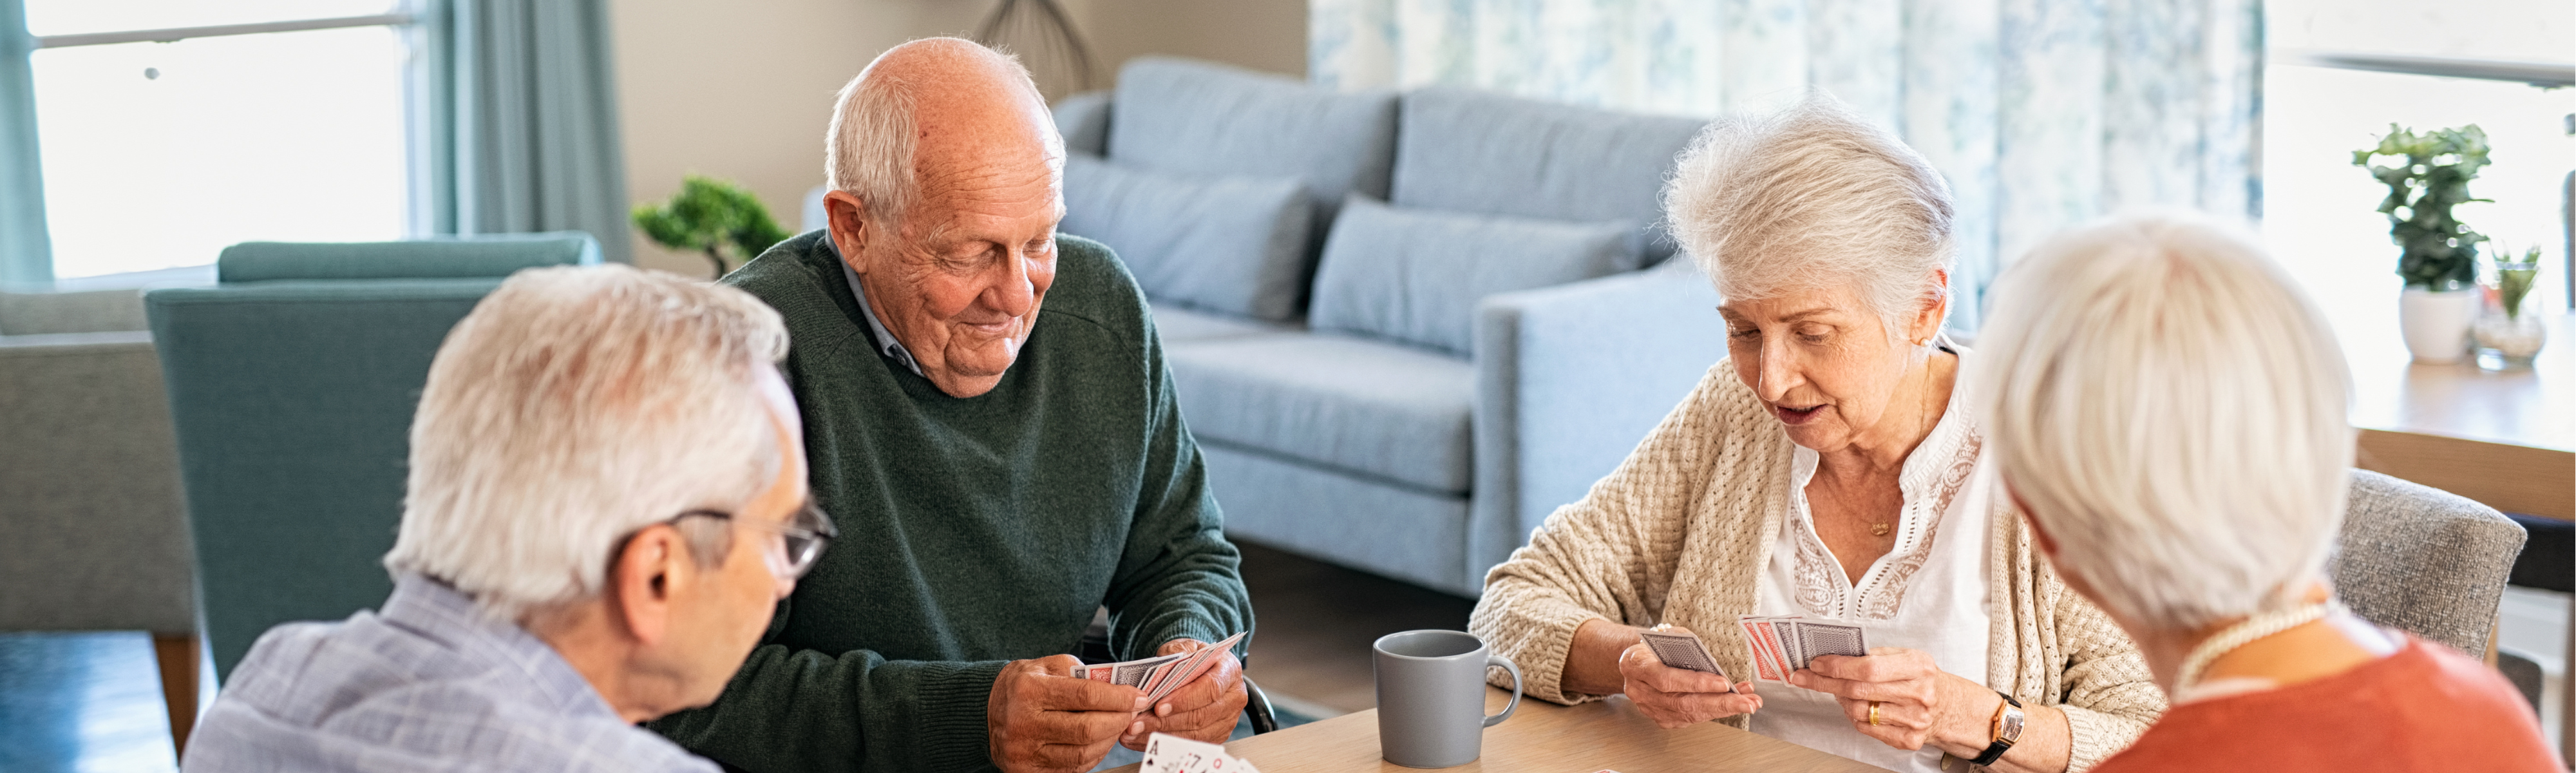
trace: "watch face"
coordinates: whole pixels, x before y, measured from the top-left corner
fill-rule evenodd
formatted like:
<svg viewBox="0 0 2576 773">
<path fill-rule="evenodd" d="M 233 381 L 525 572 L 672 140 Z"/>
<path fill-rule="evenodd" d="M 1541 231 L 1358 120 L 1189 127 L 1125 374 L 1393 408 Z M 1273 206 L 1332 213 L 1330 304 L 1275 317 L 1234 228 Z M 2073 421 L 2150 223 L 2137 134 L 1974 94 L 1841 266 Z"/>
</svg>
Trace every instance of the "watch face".
<svg viewBox="0 0 2576 773">
<path fill-rule="evenodd" d="M 2004 712 L 2003 723 L 1999 739 L 2008 742 L 2016 742 L 2023 728 L 2025 717 L 2023 710 L 2018 707 L 2007 707 Z"/>
</svg>

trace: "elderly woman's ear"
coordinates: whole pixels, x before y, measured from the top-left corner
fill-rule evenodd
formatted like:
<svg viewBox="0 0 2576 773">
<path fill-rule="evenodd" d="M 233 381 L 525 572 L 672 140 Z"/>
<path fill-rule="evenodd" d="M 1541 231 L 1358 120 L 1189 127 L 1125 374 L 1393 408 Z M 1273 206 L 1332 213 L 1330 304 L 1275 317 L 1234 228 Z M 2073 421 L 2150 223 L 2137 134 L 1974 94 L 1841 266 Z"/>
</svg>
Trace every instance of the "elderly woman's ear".
<svg viewBox="0 0 2576 773">
<path fill-rule="evenodd" d="M 1946 317 L 1947 308 L 1953 295 L 1949 290 L 1947 268 L 1935 268 L 1930 286 L 1935 294 L 1927 297 L 1908 327 L 1906 340 L 1917 346 L 1928 345 L 1937 335 Z"/>
</svg>

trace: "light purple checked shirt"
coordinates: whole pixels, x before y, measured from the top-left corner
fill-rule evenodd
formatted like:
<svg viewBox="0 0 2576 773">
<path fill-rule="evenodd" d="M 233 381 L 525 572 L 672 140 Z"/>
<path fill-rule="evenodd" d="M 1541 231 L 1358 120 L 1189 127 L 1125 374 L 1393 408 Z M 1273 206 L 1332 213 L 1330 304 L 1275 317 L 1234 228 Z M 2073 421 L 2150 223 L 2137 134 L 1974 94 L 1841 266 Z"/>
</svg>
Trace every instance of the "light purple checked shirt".
<svg viewBox="0 0 2576 773">
<path fill-rule="evenodd" d="M 547 644 L 510 622 L 484 618 L 470 598 L 435 580 L 405 575 L 379 612 L 360 611 L 343 622 L 282 624 L 263 635 L 233 672 L 191 737 L 183 768 L 191 773 L 232 773 L 236 771 L 685 771 L 715 773 L 718 767 L 655 734 L 624 722 L 584 679 Z"/>
</svg>

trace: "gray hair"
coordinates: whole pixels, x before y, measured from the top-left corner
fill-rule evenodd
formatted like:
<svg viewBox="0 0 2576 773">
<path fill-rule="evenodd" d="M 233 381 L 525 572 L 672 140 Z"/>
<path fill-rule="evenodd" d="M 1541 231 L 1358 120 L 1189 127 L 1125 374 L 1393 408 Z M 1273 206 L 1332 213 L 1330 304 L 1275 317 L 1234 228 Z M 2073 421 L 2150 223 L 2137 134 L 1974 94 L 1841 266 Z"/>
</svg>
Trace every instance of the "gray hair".
<svg viewBox="0 0 2576 773">
<path fill-rule="evenodd" d="M 1947 297 L 1947 287 L 1932 276 L 1952 265 L 1954 208 L 1944 179 L 1931 165 L 1890 133 L 1867 122 L 1830 96 L 1820 92 L 1775 115 L 1723 117 L 1707 126 L 1682 155 L 1664 196 L 1670 230 L 1728 301 L 1759 299 L 1850 283 L 1887 324 L 1890 337 L 1902 335 L 1901 319 Z"/>
<path fill-rule="evenodd" d="M 2339 532 L 2355 441 L 2345 413 L 2350 380 L 2336 339 L 2320 314 L 2282 269 L 2247 237 L 2189 213 L 2155 213 L 2105 221 L 2054 236 L 2004 274 L 1994 286 L 1993 315 L 1981 332 L 1976 396 L 2001 473 L 2059 547 L 2057 567 L 2100 593 L 2103 606 L 2131 621 L 2165 630 L 2197 630 L 2220 620 L 2284 608 L 2320 573 Z"/>
<path fill-rule="evenodd" d="M 417 573 L 448 582 L 497 617 L 508 618 L 596 596 L 618 544 L 634 531 L 695 508 L 732 509 L 765 491 L 784 463 L 754 369 L 774 367 L 788 347 L 780 315 L 742 290 L 622 265 L 525 269 L 508 278 L 451 330 L 434 358 L 410 433 L 410 467 L 399 535 L 383 564 L 395 573 Z M 702 563 L 721 563 L 728 529 L 691 533 L 692 554 Z"/>
<path fill-rule="evenodd" d="M 830 189 L 854 194 L 866 205 L 866 215 L 881 227 L 896 224 L 920 193 L 915 163 L 918 140 L 916 84 L 896 72 L 879 70 L 887 55 L 882 55 L 840 89 L 826 136 L 826 184 Z M 1014 55 L 953 37 L 915 40 L 973 47 L 1007 64 L 1027 94 L 1044 104 L 1033 78 Z M 1050 157 L 1063 156 L 1059 148 Z M 1060 147 L 1060 138 L 1050 142 Z"/>
</svg>

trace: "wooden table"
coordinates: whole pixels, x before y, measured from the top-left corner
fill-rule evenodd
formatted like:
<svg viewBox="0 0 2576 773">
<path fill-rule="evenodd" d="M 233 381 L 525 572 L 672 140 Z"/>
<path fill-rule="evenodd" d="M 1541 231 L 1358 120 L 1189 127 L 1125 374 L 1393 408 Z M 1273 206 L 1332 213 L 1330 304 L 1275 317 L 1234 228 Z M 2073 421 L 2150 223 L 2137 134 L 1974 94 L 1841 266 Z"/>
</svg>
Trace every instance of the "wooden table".
<svg viewBox="0 0 2576 773">
<path fill-rule="evenodd" d="M 2487 372 L 2468 362 L 2444 365 L 2412 363 L 2396 332 L 2393 319 L 2345 318 L 2336 321 L 2354 380 L 2353 424 L 2361 430 L 2357 466 L 2457 493 L 2505 511 L 2576 521 L 2576 315 L 2561 313 L 2549 319 L 2550 339 L 2531 369 Z"/>
<path fill-rule="evenodd" d="M 1527 773 L 1587 773 L 1611 768 L 1624 773 L 1658 773 L 1664 771 L 1762 771 L 1766 773 L 1884 773 L 1883 769 L 1711 722 L 1676 730 L 1661 730 L 1622 697 L 1570 707 L 1525 698 L 1512 718 L 1485 731 L 1482 757 L 1476 762 L 1443 770 Z M 1375 709 L 1230 742 L 1228 752 L 1258 766 L 1263 773 L 1313 773 L 1363 771 L 1414 771 L 1381 760 Z M 1487 712 L 1499 711 L 1509 692 L 1489 690 Z M 1114 769 L 1133 772 L 1137 765 Z"/>
</svg>

